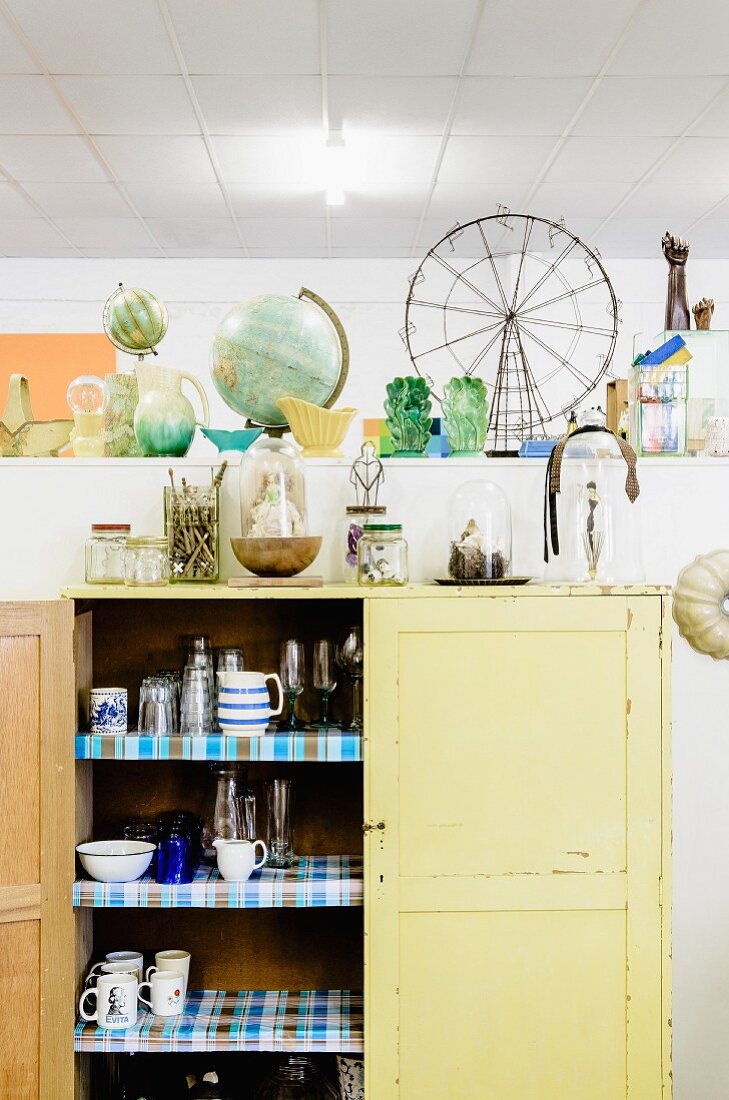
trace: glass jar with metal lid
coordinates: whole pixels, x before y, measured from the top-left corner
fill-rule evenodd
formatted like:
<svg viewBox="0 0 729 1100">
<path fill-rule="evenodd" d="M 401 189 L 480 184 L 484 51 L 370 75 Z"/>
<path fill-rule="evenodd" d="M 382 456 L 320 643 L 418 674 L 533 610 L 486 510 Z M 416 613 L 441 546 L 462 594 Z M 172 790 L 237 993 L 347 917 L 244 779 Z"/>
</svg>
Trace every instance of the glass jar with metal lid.
<svg viewBox="0 0 729 1100">
<path fill-rule="evenodd" d="M 127 539 L 124 555 L 124 582 L 126 586 L 163 586 L 169 583 L 170 570 L 167 538 L 160 536 L 138 536 Z"/>
<path fill-rule="evenodd" d="M 402 586 L 408 584 L 408 546 L 402 532 L 402 526 L 398 524 L 371 523 L 363 525 L 363 533 L 357 545 L 358 561 L 358 580 L 360 585 L 379 586 Z"/>
<path fill-rule="evenodd" d="M 124 584 L 123 557 L 124 549 L 131 530 L 130 524 L 110 524 L 92 524 L 90 537 L 85 543 L 85 578 L 87 584 Z"/>
</svg>

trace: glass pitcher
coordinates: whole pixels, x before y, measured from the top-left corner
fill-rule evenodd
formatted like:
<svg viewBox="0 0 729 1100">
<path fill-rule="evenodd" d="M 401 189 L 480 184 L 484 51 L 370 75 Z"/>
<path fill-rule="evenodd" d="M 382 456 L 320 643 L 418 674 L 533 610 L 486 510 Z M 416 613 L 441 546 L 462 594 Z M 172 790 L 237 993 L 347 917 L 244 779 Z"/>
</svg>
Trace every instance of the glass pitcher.
<svg viewBox="0 0 729 1100">
<path fill-rule="evenodd" d="M 215 763 L 210 766 L 210 770 L 217 780 L 215 800 L 211 811 L 206 814 L 202 835 L 203 857 L 207 863 L 216 864 L 216 851 L 213 845 L 216 838 L 255 840 L 255 796 L 247 785 L 247 768 L 235 763 Z"/>
</svg>

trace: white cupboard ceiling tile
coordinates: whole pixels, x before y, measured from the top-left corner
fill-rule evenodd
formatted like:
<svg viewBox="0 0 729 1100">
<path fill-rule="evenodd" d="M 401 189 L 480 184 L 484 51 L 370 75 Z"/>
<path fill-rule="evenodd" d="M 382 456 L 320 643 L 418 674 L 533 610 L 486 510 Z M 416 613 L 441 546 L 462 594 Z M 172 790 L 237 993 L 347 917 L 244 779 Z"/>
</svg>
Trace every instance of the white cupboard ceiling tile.
<svg viewBox="0 0 729 1100">
<path fill-rule="evenodd" d="M 574 128 L 575 135 L 602 137 L 663 136 L 678 136 L 699 114 L 721 87 L 722 81 L 718 78 L 683 78 L 671 76 L 662 78 L 634 78 L 608 77 L 600 83 Z"/>
<path fill-rule="evenodd" d="M 457 85 L 456 77 L 332 76 L 328 82 L 329 125 L 331 129 L 337 130 L 351 128 L 367 131 L 397 132 L 413 134 L 440 134 L 443 130 Z"/>
<path fill-rule="evenodd" d="M 588 78 L 469 77 L 463 81 L 452 133 L 466 135 L 560 135 L 571 119 L 592 83 Z"/>
<path fill-rule="evenodd" d="M 303 187 L 254 184 L 228 184 L 228 191 L 236 215 L 243 218 L 264 217 L 315 218 L 325 216 L 325 192 L 323 188 L 316 189 Z"/>
<path fill-rule="evenodd" d="M 683 139 L 662 165 L 657 178 L 670 184 L 701 184 L 726 182 L 729 178 L 729 138 L 691 138 Z"/>
<path fill-rule="evenodd" d="M 63 107 L 45 77 L 40 75 L 0 76 L 0 132 L 10 134 L 77 134 L 77 127 Z"/>
<path fill-rule="evenodd" d="M 590 76 L 598 72 L 635 7 L 635 0 L 578 0 L 524 0 L 518 4 L 510 0 L 490 0 L 485 6 L 468 69 L 469 75 L 544 76 Z"/>
<path fill-rule="evenodd" d="M 99 146 L 120 180 L 136 182 L 187 182 L 192 183 L 215 182 L 215 175 L 202 138 L 190 136 L 144 136 L 101 136 L 96 139 Z"/>
<path fill-rule="evenodd" d="M 729 88 L 726 88 L 709 109 L 706 114 L 691 130 L 692 136 L 718 137 L 729 137 Z"/>
<path fill-rule="evenodd" d="M 497 215 L 497 204 L 505 205 L 515 212 L 520 212 L 521 197 L 527 192 L 525 183 L 504 182 L 485 184 L 468 184 L 439 182 L 434 189 L 428 212 L 429 216 L 445 218 L 452 224 L 457 221 L 462 224 L 480 218 Z"/>
<path fill-rule="evenodd" d="M 1 217 L 0 222 L 0 252 L 15 255 L 38 255 L 40 250 L 47 248 L 64 248 L 69 244 L 47 220 L 40 218 L 9 218 Z"/>
<path fill-rule="evenodd" d="M 0 73 L 11 74 L 38 73 L 37 67 L 13 30 L 4 18 L 0 18 Z"/>
<path fill-rule="evenodd" d="M 53 218 L 70 217 L 129 217 L 131 213 L 130 209 L 115 186 L 110 183 L 71 183 L 49 182 L 28 182 L 23 185 L 28 194 L 37 202 L 46 214 Z"/>
<path fill-rule="evenodd" d="M 38 218 L 38 213 L 10 183 L 0 181 L 0 218 L 18 217 L 23 218 Z"/>
<path fill-rule="evenodd" d="M 617 185 L 635 182 L 654 164 L 670 145 L 670 138 L 649 138 L 637 139 L 572 137 L 568 139 L 548 173 L 547 181 L 551 183 L 563 183 L 582 184 L 602 183 L 609 179 Z"/>
<path fill-rule="evenodd" d="M 450 138 L 439 174 L 439 181 L 454 183 L 495 183 L 506 179 L 513 183 L 530 182 L 546 159 L 555 144 L 555 139 L 550 137 L 529 138 L 523 137 L 458 137 Z"/>
<path fill-rule="evenodd" d="M 429 190 L 429 184 L 388 184 L 386 185 L 372 185 L 366 188 L 348 188 L 345 192 L 345 201 L 343 205 L 329 207 L 329 214 L 332 219 L 357 217 L 408 218 L 420 218 Z"/>
<path fill-rule="evenodd" d="M 8 0 L 8 6 L 39 55 L 52 73 L 132 74 L 149 73 L 178 73 L 178 68 L 158 6 L 148 0 L 126 0 L 122 6 L 96 1 L 90 3 L 83 0 Z"/>
<path fill-rule="evenodd" d="M 179 220 L 165 219 L 150 219 L 148 223 L 157 240 L 166 248 L 239 248 L 239 241 L 231 218 L 205 219 L 184 218 Z"/>
<path fill-rule="evenodd" d="M 193 84 L 210 134 L 231 135 L 269 133 L 304 129 L 313 130 L 321 126 L 322 114 L 321 79 L 316 76 L 197 76 L 193 78 Z"/>
<path fill-rule="evenodd" d="M 94 134 L 199 134 L 199 127 L 182 78 L 173 76 L 64 76 L 56 78 L 60 87 L 88 131 Z"/>
<path fill-rule="evenodd" d="M 127 248 L 150 247 L 150 238 L 141 222 L 136 217 L 118 218 L 109 217 L 103 218 L 79 217 L 77 218 L 56 218 L 55 223 L 74 244 L 81 248 L 108 248 L 123 247 Z"/>
<path fill-rule="evenodd" d="M 217 183 L 191 183 L 129 182 L 124 185 L 127 193 L 143 217 L 179 220 L 187 217 L 194 218 L 206 218 L 227 217 L 228 213 L 221 190 Z"/>
<path fill-rule="evenodd" d="M 215 0 L 202 3 L 198 0 L 169 0 L 171 15 L 189 71 L 194 74 L 231 74 L 262 75 L 315 74 L 319 72 L 319 32 L 317 0 Z"/>
<path fill-rule="evenodd" d="M 325 218 L 258 218 L 250 219 L 240 218 L 238 222 L 245 245 L 254 248 L 269 248 L 276 249 L 297 248 L 302 249 L 326 247 Z"/>
<path fill-rule="evenodd" d="M 258 248 L 250 248 L 247 250 L 250 258 L 300 258 L 304 259 L 319 258 L 327 258 L 331 254 L 327 248 L 323 247 L 298 248 L 290 246 L 282 246 L 280 247 Z"/>
<path fill-rule="evenodd" d="M 348 247 L 331 248 L 331 257 L 339 259 L 367 259 L 412 258 L 412 251 L 411 247 L 401 248 L 392 248 L 380 247 L 372 246 Z"/>
<path fill-rule="evenodd" d="M 458 0 L 445 3 L 441 0 L 363 0 L 337 0 L 327 5 L 329 71 L 332 75 L 347 74 L 430 75 L 457 75 L 467 48 L 469 33 L 477 6 L 476 0 Z"/>
<path fill-rule="evenodd" d="M 666 181 L 661 182 L 655 177 L 640 189 L 626 203 L 619 213 L 620 218 L 640 218 L 661 216 L 668 226 L 681 223 L 685 226 L 691 224 L 706 211 L 729 194 L 729 180 L 717 181 L 712 184 L 696 184 L 688 186 Z"/>
<path fill-rule="evenodd" d="M 345 247 L 404 248 L 413 244 L 418 224 L 417 219 L 379 218 L 339 218 L 331 221 L 331 247 Z"/>
<path fill-rule="evenodd" d="M 530 201 L 530 212 L 557 222 L 563 217 L 569 230 L 573 221 L 578 218 L 603 218 L 613 209 L 628 190 L 629 184 L 603 183 L 593 183 L 588 188 L 567 182 L 561 183 L 543 183 Z"/>
<path fill-rule="evenodd" d="M 647 75 L 665 76 L 668 58 L 675 58 L 677 70 L 684 76 L 700 76 L 729 73 L 729 10 L 724 0 L 693 0 L 688 8 L 683 0 L 662 0 L 640 6 L 630 34 L 614 61 L 611 72 L 617 75 L 633 75 L 637 70 Z"/>
<path fill-rule="evenodd" d="M 12 135 L 0 137 L 0 166 L 18 181 L 101 182 L 107 179 L 106 174 L 82 137 L 76 136 L 45 136 Z"/>
</svg>

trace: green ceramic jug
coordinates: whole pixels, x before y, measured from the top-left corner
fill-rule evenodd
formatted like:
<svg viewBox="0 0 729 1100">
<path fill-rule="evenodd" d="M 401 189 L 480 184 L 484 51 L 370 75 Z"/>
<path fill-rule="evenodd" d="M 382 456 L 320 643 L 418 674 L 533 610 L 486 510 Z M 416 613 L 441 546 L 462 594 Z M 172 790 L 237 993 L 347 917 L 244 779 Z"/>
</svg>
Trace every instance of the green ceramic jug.
<svg viewBox="0 0 729 1100">
<path fill-rule="evenodd" d="M 134 431 L 143 455 L 181 457 L 188 452 L 197 424 L 207 427 L 209 422 L 209 409 L 206 394 L 199 380 L 187 373 L 168 367 L 140 363 L 136 368 L 140 399 L 134 414 Z M 203 410 L 203 419 L 197 422 L 192 404 L 182 392 L 183 379 L 193 385 L 199 394 Z"/>
</svg>

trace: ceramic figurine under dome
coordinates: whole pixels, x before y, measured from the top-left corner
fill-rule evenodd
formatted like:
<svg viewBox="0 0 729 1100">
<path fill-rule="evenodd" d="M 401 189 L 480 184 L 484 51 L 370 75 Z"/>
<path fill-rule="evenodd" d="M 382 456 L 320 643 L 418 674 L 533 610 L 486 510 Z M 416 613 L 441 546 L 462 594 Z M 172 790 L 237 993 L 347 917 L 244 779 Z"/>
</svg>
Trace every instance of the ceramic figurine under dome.
<svg viewBox="0 0 729 1100">
<path fill-rule="evenodd" d="M 248 536 L 254 538 L 299 536 L 306 533 L 302 514 L 290 495 L 292 487 L 291 478 L 274 473 L 267 473 L 264 478 L 261 488 L 251 508 L 249 521 Z"/>
</svg>

